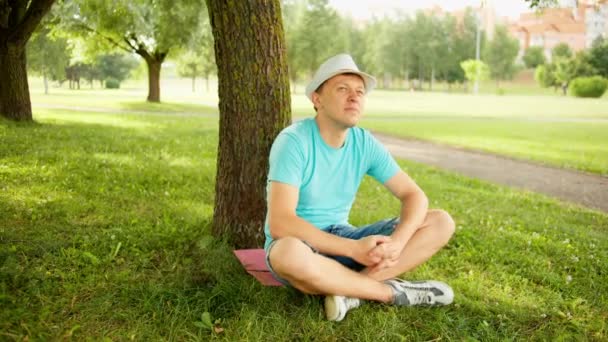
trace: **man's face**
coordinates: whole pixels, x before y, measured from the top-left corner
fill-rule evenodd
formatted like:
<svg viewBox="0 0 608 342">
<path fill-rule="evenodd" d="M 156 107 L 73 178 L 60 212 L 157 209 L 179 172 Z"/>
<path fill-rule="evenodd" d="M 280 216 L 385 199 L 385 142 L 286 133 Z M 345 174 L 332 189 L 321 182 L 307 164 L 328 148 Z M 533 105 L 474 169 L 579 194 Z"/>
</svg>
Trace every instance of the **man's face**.
<svg viewBox="0 0 608 342">
<path fill-rule="evenodd" d="M 355 126 L 358 122 L 363 112 L 365 101 L 365 84 L 361 77 L 355 74 L 341 74 L 333 77 L 326 81 L 322 87 L 312 94 L 312 98 L 318 114 L 325 116 L 335 123 L 345 128 L 349 128 Z"/>
</svg>

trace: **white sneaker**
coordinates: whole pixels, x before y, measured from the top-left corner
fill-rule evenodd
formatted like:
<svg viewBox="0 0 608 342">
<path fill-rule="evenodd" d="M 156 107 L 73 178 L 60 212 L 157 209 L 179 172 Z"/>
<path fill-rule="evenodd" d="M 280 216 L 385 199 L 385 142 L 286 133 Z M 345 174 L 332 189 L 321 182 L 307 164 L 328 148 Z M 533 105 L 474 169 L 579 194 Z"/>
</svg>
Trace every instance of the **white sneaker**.
<svg viewBox="0 0 608 342">
<path fill-rule="evenodd" d="M 407 281 L 396 278 L 385 281 L 393 290 L 395 295 L 393 303 L 395 305 L 411 306 L 420 305 L 432 306 L 447 305 L 452 303 L 454 298 L 454 293 L 450 286 L 442 282 L 430 280 L 431 281 Z"/>
<path fill-rule="evenodd" d="M 325 308 L 326 318 L 331 321 L 341 321 L 349 310 L 360 306 L 363 301 L 357 298 L 353 298 L 349 297 L 334 295 L 327 295 L 324 300 L 325 304 L 324 306 Z"/>
</svg>

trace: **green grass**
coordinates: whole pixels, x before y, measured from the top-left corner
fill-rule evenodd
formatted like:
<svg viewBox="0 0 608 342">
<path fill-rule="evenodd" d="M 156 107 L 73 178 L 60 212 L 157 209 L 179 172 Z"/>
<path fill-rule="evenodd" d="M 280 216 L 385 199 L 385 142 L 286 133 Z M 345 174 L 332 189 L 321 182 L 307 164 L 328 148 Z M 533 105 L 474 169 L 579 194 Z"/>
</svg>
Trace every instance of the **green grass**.
<svg viewBox="0 0 608 342">
<path fill-rule="evenodd" d="M 362 121 L 363 127 L 401 137 L 410 137 L 477 150 L 481 150 L 522 159 L 532 160 L 555 166 L 580 170 L 604 175 L 608 175 L 608 121 L 586 122 L 555 122 L 495 119 L 472 119 L 468 118 L 452 119 L 426 119 L 376 120 L 372 119 Z"/>
<path fill-rule="evenodd" d="M 350 312 L 343 323 L 324 321 L 320 297 L 302 295 L 290 289 L 263 287 L 243 271 L 226 244 L 209 236 L 212 213 L 217 141 L 217 118 L 165 115 L 133 115 L 66 111 L 49 109 L 36 111 L 37 124 L 18 124 L 0 120 L 0 340 L 53 340 L 71 338 L 79 340 L 278 340 L 473 340 L 608 340 L 608 287 L 605 271 L 608 267 L 608 215 L 526 192 L 516 191 L 408 162 L 400 164 L 427 192 L 432 206 L 447 209 L 457 221 L 457 233 L 444 250 L 407 277 L 412 279 L 433 278 L 445 280 L 455 288 L 455 304 L 444 308 L 400 308 L 371 304 Z M 366 179 L 356 201 L 351 221 L 358 225 L 397 214 L 398 205 L 382 187 Z M 218 334 L 203 326 L 204 314 L 224 330 Z"/>
</svg>

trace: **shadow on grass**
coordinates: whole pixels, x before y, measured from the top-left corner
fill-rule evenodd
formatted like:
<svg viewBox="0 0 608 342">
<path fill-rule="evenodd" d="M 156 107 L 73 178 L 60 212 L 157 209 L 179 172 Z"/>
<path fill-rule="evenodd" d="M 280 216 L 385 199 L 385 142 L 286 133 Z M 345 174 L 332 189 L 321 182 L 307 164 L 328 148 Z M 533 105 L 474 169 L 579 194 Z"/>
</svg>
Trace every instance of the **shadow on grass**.
<svg viewBox="0 0 608 342">
<path fill-rule="evenodd" d="M 400 162 L 403 168 L 423 187 L 431 199 L 431 206 L 447 209 L 456 219 L 458 230 L 446 248 L 407 277 L 411 279 L 437 278 L 451 283 L 456 293 L 456 304 L 443 308 L 398 308 L 371 303 L 349 313 L 345 321 L 338 324 L 324 321 L 320 296 L 303 296 L 291 289 L 263 287 L 243 270 L 226 244 L 210 237 L 217 142 L 216 119 L 92 115 L 55 115 L 36 125 L 0 123 L 0 289 L 0 330 L 3 338 L 48 340 L 73 337 L 77 339 L 198 340 L 390 340 L 473 339 L 486 340 L 519 339 L 602 339 L 605 335 L 602 317 L 606 314 L 604 273 L 608 247 L 604 233 L 608 216 L 568 206 L 546 198 L 460 177 L 413 163 Z M 399 210 L 384 187 L 366 180 L 354 207 L 353 223 L 362 224 L 393 215 Z M 221 334 L 196 326 L 206 311 L 216 326 L 225 329 Z"/>
</svg>

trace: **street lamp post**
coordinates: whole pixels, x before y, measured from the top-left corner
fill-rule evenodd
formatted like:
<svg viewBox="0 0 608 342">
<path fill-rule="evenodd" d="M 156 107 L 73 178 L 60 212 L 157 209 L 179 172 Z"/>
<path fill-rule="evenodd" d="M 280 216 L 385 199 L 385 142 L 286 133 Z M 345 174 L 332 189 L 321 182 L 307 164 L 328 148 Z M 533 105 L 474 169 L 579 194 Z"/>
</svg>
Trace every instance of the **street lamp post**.
<svg viewBox="0 0 608 342">
<path fill-rule="evenodd" d="M 479 10 L 476 14 L 477 31 L 476 32 L 476 59 L 477 63 L 476 68 L 476 74 L 474 86 L 474 94 L 478 94 L 479 90 L 480 65 L 479 64 L 480 59 L 480 55 L 481 25 L 481 16 Z M 481 8 L 483 8 L 483 0 L 482 3 Z"/>
</svg>

